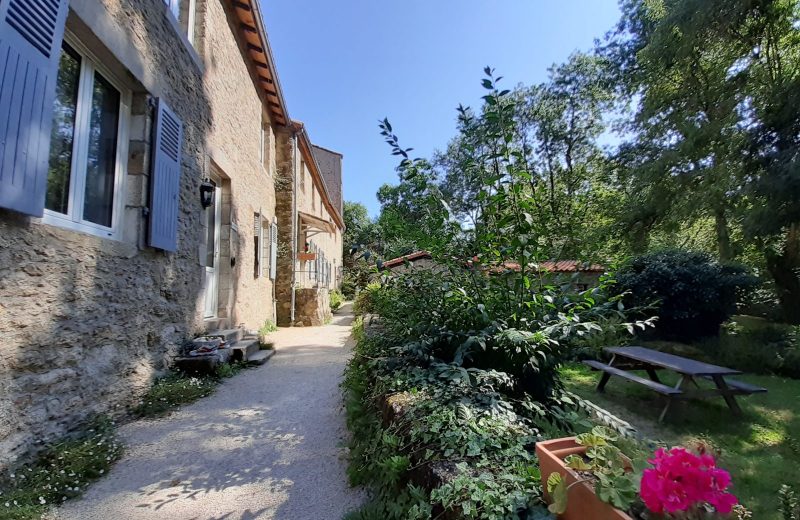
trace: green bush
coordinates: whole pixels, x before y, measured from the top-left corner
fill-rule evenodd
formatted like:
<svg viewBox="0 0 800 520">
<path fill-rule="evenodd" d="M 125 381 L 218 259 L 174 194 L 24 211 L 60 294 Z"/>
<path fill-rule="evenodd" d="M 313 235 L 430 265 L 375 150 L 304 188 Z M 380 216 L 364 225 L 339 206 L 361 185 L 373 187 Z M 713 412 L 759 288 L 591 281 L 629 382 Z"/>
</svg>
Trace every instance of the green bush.
<svg viewBox="0 0 800 520">
<path fill-rule="evenodd" d="M 710 343 L 711 354 L 714 362 L 752 373 L 771 373 L 793 378 L 800 378 L 800 326 L 795 326 L 772 322 L 749 316 L 738 316 L 723 325 L 719 339 Z"/>
<path fill-rule="evenodd" d="M 261 336 L 265 336 L 270 333 L 274 332 L 278 330 L 278 328 L 275 323 L 271 319 L 267 319 L 262 326 L 258 331 Z"/>
<path fill-rule="evenodd" d="M 669 250 L 642 255 L 633 259 L 618 272 L 616 290 L 625 295 L 629 307 L 645 308 L 652 307 L 652 313 L 657 314 L 656 333 L 661 337 L 688 340 L 717 335 L 721 324 L 735 313 L 738 296 L 755 286 L 756 280 L 743 266 L 721 264 L 715 261 L 707 253 L 676 250 Z"/>
<path fill-rule="evenodd" d="M 353 310 L 356 315 L 362 315 L 375 312 L 375 300 L 376 296 L 381 289 L 380 283 L 375 282 L 371 282 L 356 295 L 353 307 Z"/>
<path fill-rule="evenodd" d="M 343 294 L 339 291 L 334 289 L 330 291 L 329 295 L 330 301 L 330 305 L 331 311 L 335 311 L 340 308 L 344 301 Z"/>
<path fill-rule="evenodd" d="M 530 421 L 514 412 L 514 405 L 495 390 L 505 384 L 503 376 L 470 371 L 475 380 L 461 378 L 460 372 L 442 364 L 428 369 L 404 365 L 393 354 L 393 347 L 383 339 L 363 334 L 363 322 L 358 322 L 359 340 L 345 375 L 344 386 L 348 425 L 352 432 L 349 477 L 353 485 L 369 485 L 373 493 L 371 501 L 346 517 L 353 520 L 380 519 L 427 519 L 435 517 L 475 519 L 548 518 L 541 499 L 540 473 L 530 450 L 536 438 L 536 429 Z M 402 412 L 391 421 L 382 420 L 384 412 L 378 404 L 389 396 L 405 396 L 393 401 L 401 406 Z M 450 477 L 428 489 L 432 482 L 424 476 L 433 467 L 445 468 Z"/>
</svg>

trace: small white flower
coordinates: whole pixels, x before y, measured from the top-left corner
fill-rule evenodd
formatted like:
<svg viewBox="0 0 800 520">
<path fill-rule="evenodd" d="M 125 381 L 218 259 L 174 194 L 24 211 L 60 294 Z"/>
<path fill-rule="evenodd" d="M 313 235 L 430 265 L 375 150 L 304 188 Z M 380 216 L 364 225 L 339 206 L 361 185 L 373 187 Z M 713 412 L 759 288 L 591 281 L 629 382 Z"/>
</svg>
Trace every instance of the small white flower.
<svg viewBox="0 0 800 520">
<path fill-rule="evenodd" d="M 13 478 L 11 479 L 15 478 L 15 474 L 13 473 L 11 473 L 10 476 L 10 478 Z"/>
<path fill-rule="evenodd" d="M 101 469 L 99 472 L 101 474 L 105 473 L 103 472 L 105 471 Z"/>
<path fill-rule="evenodd" d="M 39 498 L 39 503 L 41 504 L 45 504 L 46 502 L 46 501 L 41 495 Z"/>
<path fill-rule="evenodd" d="M 8 507 L 10 507 L 10 503 L 9 502 L 5 502 L 5 506 Z"/>
</svg>

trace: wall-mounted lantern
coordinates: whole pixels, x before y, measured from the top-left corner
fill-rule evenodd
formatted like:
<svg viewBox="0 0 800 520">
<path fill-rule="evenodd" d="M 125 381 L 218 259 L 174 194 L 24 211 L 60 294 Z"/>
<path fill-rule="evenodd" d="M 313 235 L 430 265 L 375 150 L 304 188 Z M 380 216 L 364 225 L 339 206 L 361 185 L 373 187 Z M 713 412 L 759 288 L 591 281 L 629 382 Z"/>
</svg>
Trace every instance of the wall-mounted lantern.
<svg viewBox="0 0 800 520">
<path fill-rule="evenodd" d="M 202 208 L 204 209 L 208 208 L 213 205 L 214 201 L 214 196 L 216 189 L 215 184 L 207 178 L 200 184 L 200 197 Z"/>
</svg>

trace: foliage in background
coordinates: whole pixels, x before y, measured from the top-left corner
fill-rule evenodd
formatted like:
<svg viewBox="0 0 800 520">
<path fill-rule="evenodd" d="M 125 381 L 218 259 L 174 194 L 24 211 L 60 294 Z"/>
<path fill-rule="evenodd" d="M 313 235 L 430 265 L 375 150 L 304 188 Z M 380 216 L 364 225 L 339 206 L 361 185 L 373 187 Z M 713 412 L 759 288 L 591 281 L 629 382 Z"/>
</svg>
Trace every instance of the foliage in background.
<svg viewBox="0 0 800 520">
<path fill-rule="evenodd" d="M 109 469 L 122 455 L 122 447 L 114 434 L 114 423 L 106 418 L 98 418 L 89 424 L 84 432 L 77 437 L 67 438 L 49 447 L 31 464 L 16 467 L 0 479 L 0 518 L 11 520 L 31 520 L 38 519 L 50 508 L 72 498 L 80 496 L 90 483 L 104 475 Z"/>
<path fill-rule="evenodd" d="M 663 337 L 672 337 L 686 340 L 718 335 L 721 324 L 736 312 L 737 299 L 742 291 L 750 289 L 756 282 L 743 266 L 720 264 L 706 253 L 669 250 L 642 255 L 634 258 L 620 269 L 616 275 L 618 291 L 626 294 L 626 302 L 637 307 L 652 307 L 650 312 L 657 315 L 656 332 Z"/>
<path fill-rule="evenodd" d="M 796 110 L 800 88 L 800 5 L 794 0 L 710 0 L 701 4 L 688 0 L 626 0 L 621 3 L 622 16 L 616 28 L 598 48 L 599 55 L 606 57 L 623 113 L 624 142 L 616 155 L 622 189 L 626 194 L 622 228 L 634 253 L 645 253 L 654 234 L 672 235 L 678 248 L 695 222 L 710 221 L 714 251 L 721 261 L 745 260 L 753 251 L 774 280 L 785 320 L 800 324 L 800 205 L 800 179 L 797 150 L 800 143 L 800 111 Z"/>
<path fill-rule="evenodd" d="M 768 373 L 800 379 L 800 326 L 772 323 L 757 318 L 746 316 L 736 316 L 724 324 L 719 338 L 699 345 L 707 353 L 712 361 L 750 373 Z"/>
<path fill-rule="evenodd" d="M 380 282 L 373 282 L 368 284 L 356 295 L 353 307 L 353 311 L 356 316 L 361 316 L 375 312 L 375 304 L 374 300 L 381 288 Z"/>
<path fill-rule="evenodd" d="M 260 336 L 265 336 L 269 334 L 278 330 L 277 326 L 271 319 L 267 319 L 262 326 L 258 331 Z"/>
<path fill-rule="evenodd" d="M 374 264 L 369 262 L 362 257 L 346 259 L 343 275 L 341 290 L 344 296 L 349 299 L 354 299 L 357 293 L 371 282 L 377 277 L 377 270 Z M 345 258 L 350 254 L 345 250 Z M 361 255 L 357 251 L 354 255 Z"/>
<path fill-rule="evenodd" d="M 338 290 L 334 290 L 329 291 L 330 303 L 330 307 L 332 311 L 338 310 L 344 302 L 344 298 L 342 293 Z"/>
<path fill-rule="evenodd" d="M 622 17 L 615 28 L 588 54 L 577 54 L 551 68 L 548 80 L 536 85 L 518 87 L 478 109 L 459 107 L 458 133 L 444 151 L 399 167 L 399 184 L 380 187 L 381 213 L 368 227 L 374 255 L 390 259 L 420 249 L 430 250 L 452 233 L 452 221 L 459 223 L 463 241 L 476 240 L 486 219 L 486 188 L 497 178 L 500 153 L 511 151 L 515 170 L 527 178 L 515 184 L 516 196 L 531 200 L 526 213 L 536 220 L 542 258 L 595 260 L 606 263 L 664 248 L 699 250 L 711 253 L 721 262 L 738 261 L 770 280 L 761 301 L 778 308 L 780 320 L 800 324 L 800 198 L 800 113 L 797 109 L 800 87 L 800 5 L 796 0 L 709 0 L 700 7 L 692 0 L 625 0 L 621 2 Z M 604 147 L 610 135 L 617 144 Z"/>
</svg>

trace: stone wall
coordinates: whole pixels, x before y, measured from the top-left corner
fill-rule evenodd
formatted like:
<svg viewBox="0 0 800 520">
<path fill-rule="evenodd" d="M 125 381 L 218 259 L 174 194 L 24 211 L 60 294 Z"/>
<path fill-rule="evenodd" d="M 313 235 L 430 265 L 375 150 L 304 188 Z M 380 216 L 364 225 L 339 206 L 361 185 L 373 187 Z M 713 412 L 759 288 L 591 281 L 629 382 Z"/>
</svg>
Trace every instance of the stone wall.
<svg viewBox="0 0 800 520">
<path fill-rule="evenodd" d="M 295 255 L 296 248 L 294 243 L 296 239 L 293 202 L 295 185 L 295 177 L 296 151 L 295 137 L 287 128 L 276 133 L 276 152 L 277 170 L 280 181 L 275 191 L 278 195 L 276 203 L 276 213 L 278 221 L 280 252 L 278 259 L 278 273 L 276 287 L 277 309 L 277 324 L 281 326 L 290 326 L 292 313 L 292 288 L 294 283 Z"/>
<path fill-rule="evenodd" d="M 332 313 L 330 307 L 330 297 L 328 289 L 306 288 L 296 290 L 296 304 L 295 325 L 300 326 L 318 326 L 323 325 L 332 319 Z"/>
<path fill-rule="evenodd" d="M 203 212 L 199 199 L 199 184 L 215 164 L 229 177 L 233 219 L 240 221 L 240 230 L 251 230 L 253 210 L 273 211 L 274 197 L 269 171 L 258 170 L 256 144 L 260 139 L 261 106 L 247 69 L 236 55 L 240 44 L 235 40 L 222 6 L 225 2 L 199 2 L 204 9 L 199 21 L 209 45 L 198 54 L 160 0 L 71 0 L 68 29 L 107 67 L 126 83 L 132 94 L 124 211 L 121 240 L 112 240 L 65 229 L 0 209 L 0 450 L 0 468 L 29 451 L 68 432 L 94 414 L 120 412 L 137 401 L 156 373 L 166 367 L 181 341 L 206 327 L 202 317 L 204 269 L 200 262 L 204 253 Z M 150 133 L 154 98 L 162 97 L 183 122 L 182 169 L 179 203 L 177 252 L 167 253 L 145 247 L 146 209 L 148 198 Z M 268 280 L 253 280 L 246 258 L 252 255 L 252 230 L 231 247 L 248 279 L 236 284 L 238 298 L 251 299 L 271 292 Z M 235 306 L 235 318 L 256 326 L 273 313 L 270 297 Z"/>
</svg>

